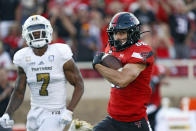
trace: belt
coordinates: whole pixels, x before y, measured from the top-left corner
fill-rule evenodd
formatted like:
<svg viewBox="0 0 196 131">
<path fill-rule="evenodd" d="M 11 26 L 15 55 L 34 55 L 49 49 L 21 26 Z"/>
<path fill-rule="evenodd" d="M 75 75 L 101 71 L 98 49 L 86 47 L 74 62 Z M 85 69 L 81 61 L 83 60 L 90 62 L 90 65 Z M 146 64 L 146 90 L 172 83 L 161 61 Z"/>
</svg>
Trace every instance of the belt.
<svg viewBox="0 0 196 131">
<path fill-rule="evenodd" d="M 52 111 L 52 113 L 51 111 L 52 115 L 61 114 L 61 111 Z"/>
</svg>

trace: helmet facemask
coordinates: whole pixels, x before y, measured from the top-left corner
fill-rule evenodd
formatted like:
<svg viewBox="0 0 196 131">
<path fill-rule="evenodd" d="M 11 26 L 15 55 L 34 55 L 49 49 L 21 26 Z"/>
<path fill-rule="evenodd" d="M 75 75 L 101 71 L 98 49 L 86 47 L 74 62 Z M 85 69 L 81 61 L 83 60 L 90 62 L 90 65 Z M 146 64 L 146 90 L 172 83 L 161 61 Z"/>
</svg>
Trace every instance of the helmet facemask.
<svg viewBox="0 0 196 131">
<path fill-rule="evenodd" d="M 109 30 L 107 31 L 109 39 L 109 43 L 111 47 L 115 47 L 115 51 L 121 51 L 129 47 L 137 42 L 138 42 L 138 41 L 140 38 L 140 25 L 137 25 L 137 26 L 126 29 L 120 30 Z M 127 33 L 127 39 L 125 43 L 123 43 L 119 40 L 115 40 L 114 37 L 115 32 L 119 32 L 122 31 L 126 31 Z"/>
</svg>

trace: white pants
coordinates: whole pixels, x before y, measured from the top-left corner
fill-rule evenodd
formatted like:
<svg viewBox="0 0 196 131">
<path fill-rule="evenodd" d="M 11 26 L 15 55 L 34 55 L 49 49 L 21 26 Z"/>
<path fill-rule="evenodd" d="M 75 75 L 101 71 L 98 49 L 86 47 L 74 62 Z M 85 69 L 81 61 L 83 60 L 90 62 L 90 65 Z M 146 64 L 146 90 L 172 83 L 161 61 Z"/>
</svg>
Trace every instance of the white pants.
<svg viewBox="0 0 196 131">
<path fill-rule="evenodd" d="M 67 109 L 64 109 L 66 108 L 60 110 L 54 111 L 50 111 L 43 108 L 37 107 L 32 107 L 27 116 L 27 123 L 26 125 L 27 131 L 63 131 L 65 126 L 66 125 L 60 124 L 60 116 L 62 111 Z"/>
</svg>

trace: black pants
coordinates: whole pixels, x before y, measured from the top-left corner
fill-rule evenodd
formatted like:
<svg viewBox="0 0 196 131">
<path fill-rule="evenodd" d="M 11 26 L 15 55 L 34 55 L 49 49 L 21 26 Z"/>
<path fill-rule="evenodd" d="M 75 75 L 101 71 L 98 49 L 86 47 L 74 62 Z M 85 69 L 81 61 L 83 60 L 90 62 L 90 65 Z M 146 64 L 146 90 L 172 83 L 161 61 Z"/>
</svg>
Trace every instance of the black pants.
<svg viewBox="0 0 196 131">
<path fill-rule="evenodd" d="M 151 131 L 150 125 L 148 124 L 144 117 L 143 119 L 142 119 L 138 121 L 128 122 L 121 122 L 114 119 L 109 116 L 106 116 L 106 118 L 96 125 L 93 129 L 93 131 Z"/>
<path fill-rule="evenodd" d="M 160 106 L 156 111 L 148 115 L 148 117 L 152 130 L 152 131 L 156 131 L 155 130 L 156 121 L 155 118 L 157 114 L 160 109 Z"/>
</svg>

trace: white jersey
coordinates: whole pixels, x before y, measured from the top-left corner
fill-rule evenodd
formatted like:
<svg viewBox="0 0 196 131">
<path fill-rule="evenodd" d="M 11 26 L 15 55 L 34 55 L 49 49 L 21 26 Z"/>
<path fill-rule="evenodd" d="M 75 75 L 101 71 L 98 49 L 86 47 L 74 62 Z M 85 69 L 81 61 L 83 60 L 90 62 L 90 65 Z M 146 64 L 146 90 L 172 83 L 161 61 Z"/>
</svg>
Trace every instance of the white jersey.
<svg viewBox="0 0 196 131">
<path fill-rule="evenodd" d="M 30 87 L 31 97 L 31 106 L 37 106 L 49 109 L 50 110 L 62 108 L 66 106 L 66 85 L 67 81 L 64 75 L 63 66 L 68 60 L 72 59 L 72 52 L 69 46 L 65 44 L 55 44 L 51 45 L 48 45 L 48 48 L 44 55 L 40 56 L 35 55 L 31 47 L 26 47 L 18 51 L 14 56 L 14 58 L 13 63 L 18 66 L 23 68 L 24 72 L 26 73 L 28 86 Z"/>
</svg>

